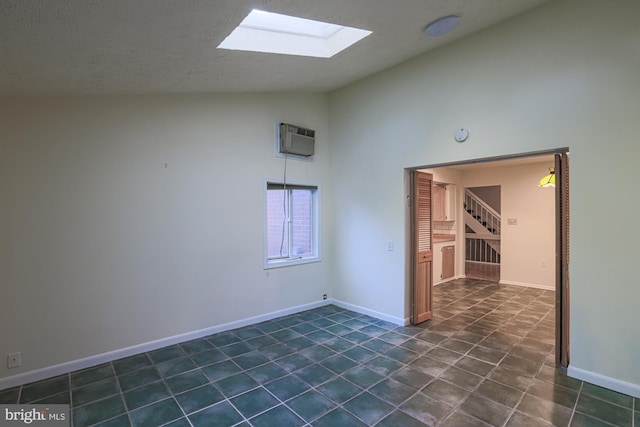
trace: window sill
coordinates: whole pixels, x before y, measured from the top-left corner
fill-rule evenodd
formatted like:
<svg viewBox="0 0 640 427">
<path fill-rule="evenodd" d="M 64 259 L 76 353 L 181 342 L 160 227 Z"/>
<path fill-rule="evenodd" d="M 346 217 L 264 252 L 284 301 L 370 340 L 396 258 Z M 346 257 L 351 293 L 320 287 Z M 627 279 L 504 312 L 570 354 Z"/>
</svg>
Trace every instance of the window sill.
<svg viewBox="0 0 640 427">
<path fill-rule="evenodd" d="M 312 263 L 319 262 L 322 260 L 318 255 L 314 257 L 294 258 L 289 259 L 285 259 L 269 260 L 265 262 L 264 269 L 271 269 L 291 266 Z"/>
</svg>

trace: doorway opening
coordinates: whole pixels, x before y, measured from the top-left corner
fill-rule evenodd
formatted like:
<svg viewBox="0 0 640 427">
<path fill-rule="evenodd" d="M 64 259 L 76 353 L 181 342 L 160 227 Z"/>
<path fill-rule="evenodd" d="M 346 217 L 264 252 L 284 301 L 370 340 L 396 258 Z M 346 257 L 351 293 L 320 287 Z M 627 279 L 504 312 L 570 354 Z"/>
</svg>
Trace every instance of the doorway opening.
<svg viewBox="0 0 640 427">
<path fill-rule="evenodd" d="M 454 273 L 450 281 L 467 277 L 466 260 L 469 248 L 466 241 L 467 231 L 463 216 L 468 215 L 465 204 L 465 189 L 469 187 L 489 187 L 500 183 L 492 182 L 485 171 L 504 168 L 509 174 L 505 180 L 509 181 L 521 171 L 535 167 L 534 163 L 550 163 L 540 170 L 539 177 L 526 179 L 527 186 L 533 181 L 530 194 L 513 195 L 513 189 L 508 186 L 502 189 L 500 200 L 521 196 L 523 201 L 530 201 L 531 195 L 542 195 L 551 201 L 543 213 L 535 212 L 536 204 L 531 205 L 531 212 L 519 210 L 517 214 L 506 205 L 499 206 L 500 213 L 506 215 L 504 226 L 509 228 L 507 244 L 493 242 L 490 253 L 500 253 L 500 258 L 508 257 L 509 261 L 504 266 L 501 279 L 494 281 L 502 285 L 512 285 L 549 290 L 555 297 L 555 364 L 565 367 L 569 364 L 569 224 L 568 147 L 553 150 L 415 167 L 405 169 L 408 202 L 406 212 L 407 228 L 407 297 L 410 323 L 416 325 L 426 320 L 424 314 L 426 306 L 431 320 L 431 313 L 438 314 L 438 305 L 432 307 L 430 299 L 433 285 L 437 286 L 447 259 L 450 267 L 453 255 Z M 446 210 L 449 217 L 443 222 L 434 220 L 442 215 L 433 211 L 440 205 L 438 190 L 428 193 L 432 200 L 418 202 L 416 190 L 417 177 L 425 173 L 431 173 L 432 189 L 449 187 L 461 189 Z M 556 166 L 556 189 L 539 188 L 536 183 L 550 165 Z M 443 226 L 454 230 L 453 244 L 445 243 L 448 248 L 444 250 L 438 239 Z M 514 280 L 514 271 L 528 267 L 533 271 L 527 280 Z M 430 265 L 427 270 L 420 266 L 420 256 L 429 256 Z M 452 171 L 464 171 L 464 179 L 447 178 Z M 549 229 L 544 238 L 539 238 L 536 228 L 544 226 Z M 527 249 L 531 255 L 523 257 L 514 247 Z M 495 233 L 488 230 L 497 227 L 489 226 L 485 237 L 490 239 Z M 520 257 L 520 266 L 515 260 L 514 250 Z M 536 237 L 543 247 L 536 247 Z M 544 273 L 542 279 L 535 275 L 539 272 Z M 420 205 L 423 211 L 428 210 L 428 215 L 420 212 Z M 422 307 L 422 315 L 415 310 Z M 431 278 L 423 277 L 427 271 Z"/>
<path fill-rule="evenodd" d="M 501 203 L 501 185 L 496 185 L 476 187 L 466 187 L 464 191 L 463 207 L 465 242 L 464 246 L 465 252 L 464 273 L 467 278 L 479 279 L 496 282 L 500 281 L 501 240 L 502 228 Z"/>
</svg>

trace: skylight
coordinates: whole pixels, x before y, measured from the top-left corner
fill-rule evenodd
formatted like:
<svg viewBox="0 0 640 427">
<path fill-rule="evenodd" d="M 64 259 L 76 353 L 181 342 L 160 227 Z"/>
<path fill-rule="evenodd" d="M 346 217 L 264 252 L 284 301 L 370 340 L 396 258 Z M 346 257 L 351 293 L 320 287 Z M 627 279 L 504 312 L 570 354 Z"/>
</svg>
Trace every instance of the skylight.
<svg viewBox="0 0 640 427">
<path fill-rule="evenodd" d="M 218 47 L 223 49 L 273 53 L 327 58 L 331 57 L 369 35 L 370 31 L 291 16 L 262 11 L 254 9 L 249 14 Z"/>
</svg>

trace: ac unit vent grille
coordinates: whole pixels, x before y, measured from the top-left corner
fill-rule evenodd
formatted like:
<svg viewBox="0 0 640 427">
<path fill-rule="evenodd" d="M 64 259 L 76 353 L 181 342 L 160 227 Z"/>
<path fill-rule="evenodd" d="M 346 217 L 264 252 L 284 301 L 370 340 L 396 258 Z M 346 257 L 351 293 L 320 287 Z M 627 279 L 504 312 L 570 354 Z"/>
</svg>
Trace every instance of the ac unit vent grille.
<svg viewBox="0 0 640 427">
<path fill-rule="evenodd" d="M 315 130 L 306 129 L 297 127 L 296 129 L 296 133 L 299 135 L 307 136 L 313 138 L 315 137 Z"/>
</svg>

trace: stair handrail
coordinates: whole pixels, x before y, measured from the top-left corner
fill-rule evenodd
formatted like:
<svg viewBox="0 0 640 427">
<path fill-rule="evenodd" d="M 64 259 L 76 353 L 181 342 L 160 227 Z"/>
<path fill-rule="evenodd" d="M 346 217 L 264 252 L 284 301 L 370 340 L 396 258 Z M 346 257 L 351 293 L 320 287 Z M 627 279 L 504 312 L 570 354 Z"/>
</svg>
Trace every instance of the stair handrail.
<svg viewBox="0 0 640 427">
<path fill-rule="evenodd" d="M 501 218 L 501 214 L 496 211 L 489 205 L 483 200 L 481 199 L 474 193 L 468 189 L 465 188 L 465 194 L 467 195 L 483 206 L 488 211 L 493 214 L 493 215 L 499 219 Z"/>
<path fill-rule="evenodd" d="M 493 234 L 500 235 L 501 233 L 501 215 L 490 206 L 483 200 L 478 197 L 468 189 L 465 189 L 465 199 L 464 201 L 465 205 L 464 210 L 471 209 L 475 214 L 481 216 L 479 221 L 482 225 L 483 220 L 488 225 L 483 225 L 486 229 L 493 228 L 497 231 Z M 474 203 L 480 207 L 480 213 L 476 213 L 474 209 L 468 205 Z M 491 227 L 487 226 L 491 223 Z"/>
</svg>

